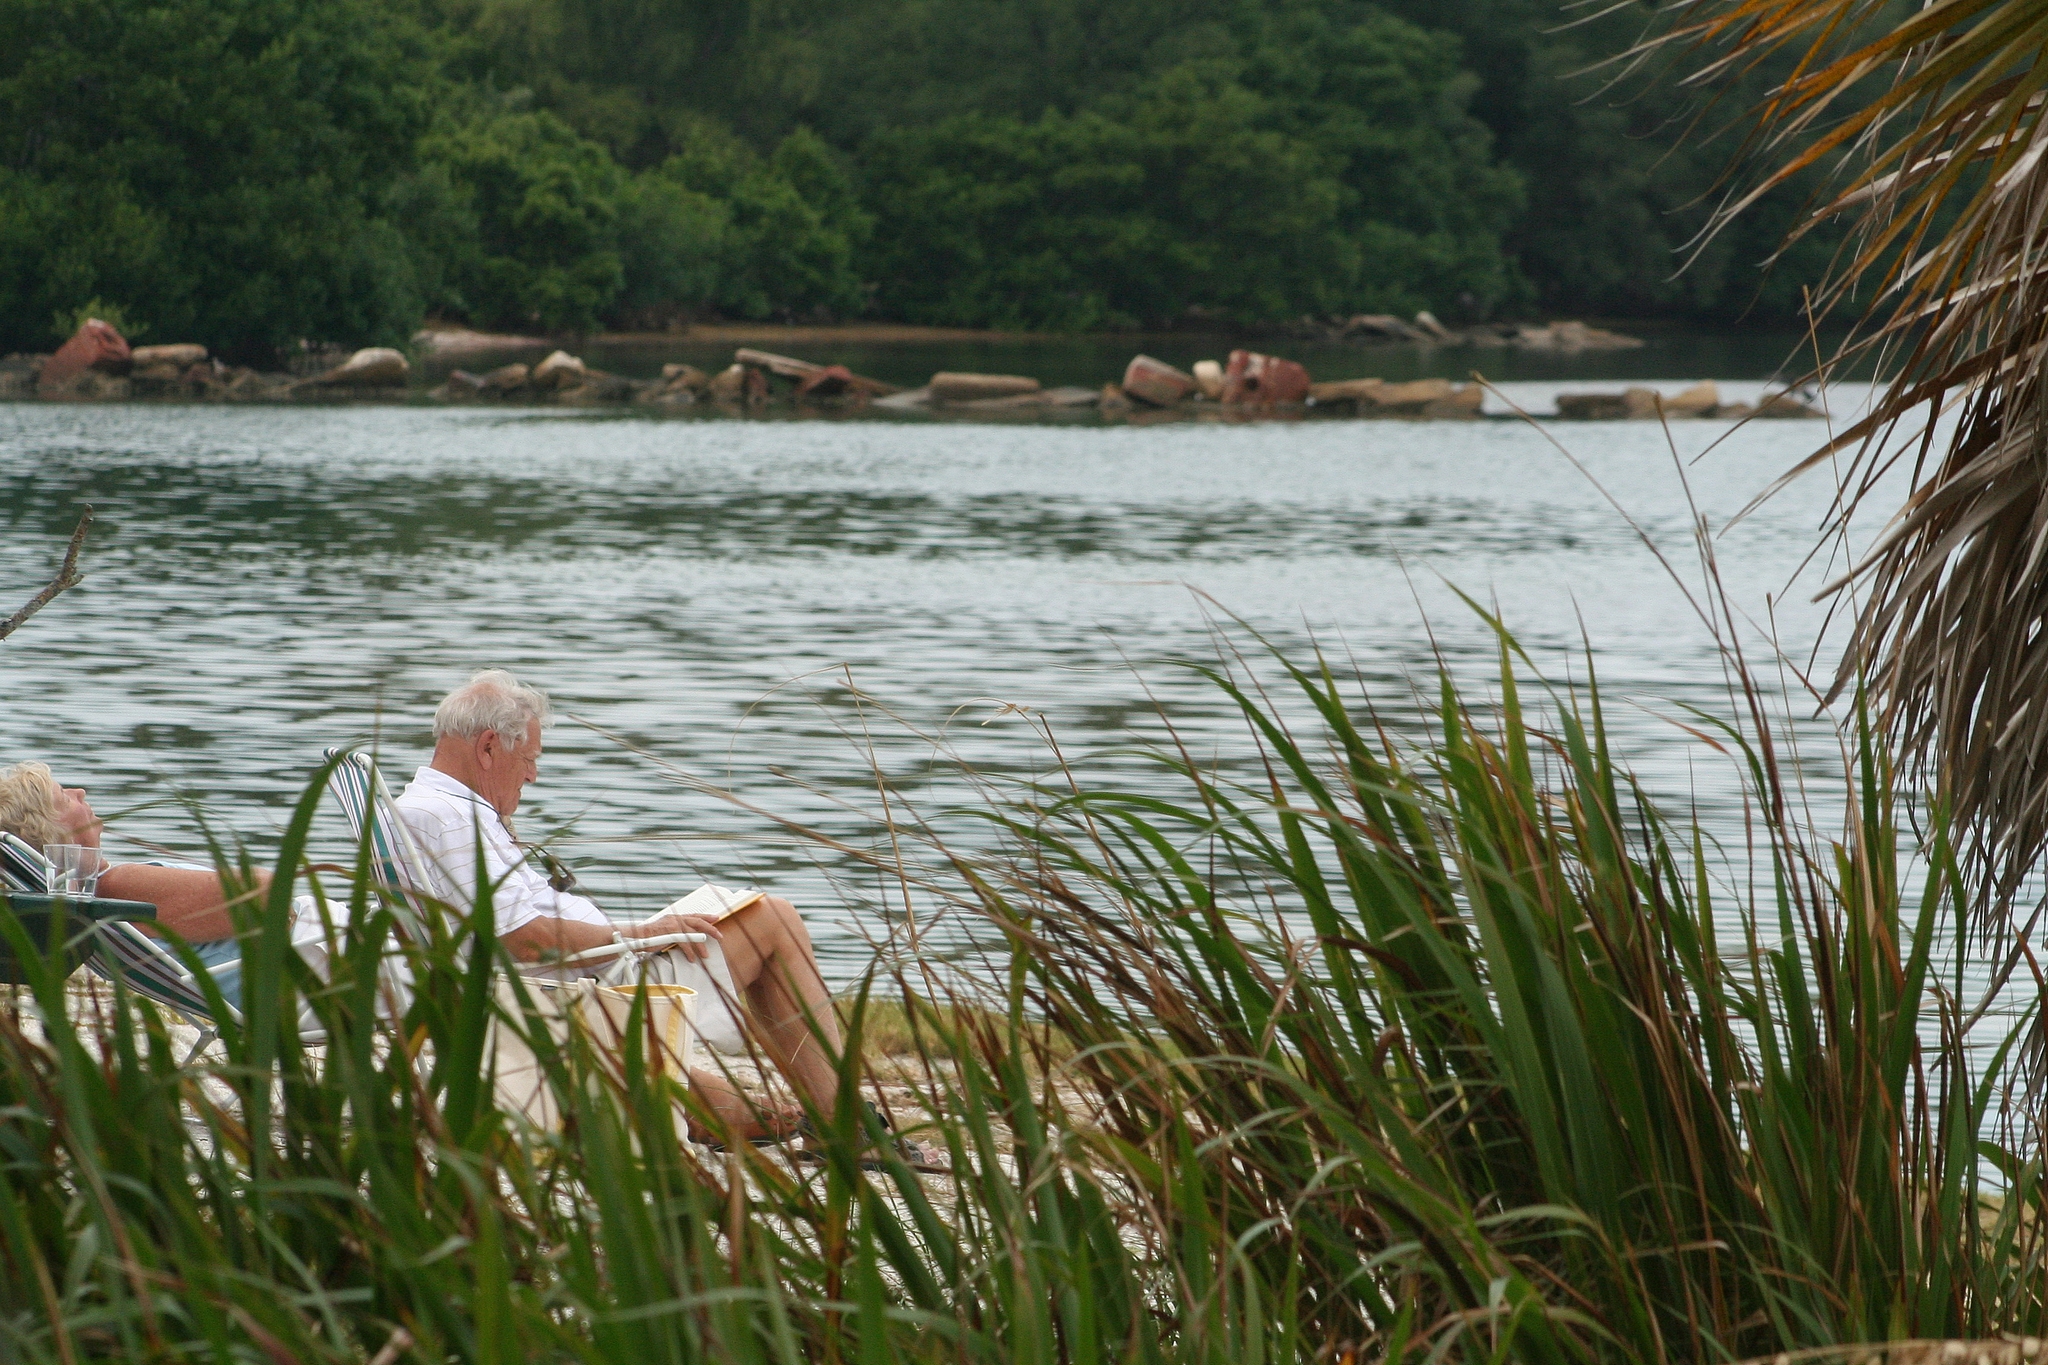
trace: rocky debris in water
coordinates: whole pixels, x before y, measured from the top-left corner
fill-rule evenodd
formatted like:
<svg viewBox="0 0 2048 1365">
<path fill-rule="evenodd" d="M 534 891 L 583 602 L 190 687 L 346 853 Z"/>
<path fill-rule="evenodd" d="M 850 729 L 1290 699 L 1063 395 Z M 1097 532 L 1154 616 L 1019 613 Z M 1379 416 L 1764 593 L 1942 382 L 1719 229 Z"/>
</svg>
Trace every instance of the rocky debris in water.
<svg viewBox="0 0 2048 1365">
<path fill-rule="evenodd" d="M 1185 400 L 1198 386 L 1193 376 L 1175 367 L 1140 353 L 1129 362 L 1121 386 L 1125 394 L 1158 407 L 1170 407 Z"/>
<path fill-rule="evenodd" d="M 921 386 L 916 388 L 907 389 L 875 401 L 874 407 L 893 410 L 906 410 L 922 408 L 928 406 L 931 400 L 929 386 Z"/>
<path fill-rule="evenodd" d="M 737 362 L 711 378 L 705 389 L 706 396 L 715 402 L 759 406 L 766 403 L 768 396 L 768 384 L 765 372 L 759 368 Z"/>
<path fill-rule="evenodd" d="M 1414 324 L 1416 329 L 1432 340 L 1440 342 L 1449 342 L 1458 338 L 1438 320 L 1432 312 L 1424 308 L 1415 315 Z"/>
<path fill-rule="evenodd" d="M 0 359 L 0 399 L 18 399 L 32 396 L 36 388 L 36 376 L 48 357 L 16 353 Z"/>
<path fill-rule="evenodd" d="M 303 383 L 311 388 L 385 389 L 404 386 L 409 376 L 409 363 L 399 351 L 386 347 L 373 347 L 355 351 L 347 361 Z"/>
<path fill-rule="evenodd" d="M 1231 352 L 1225 373 L 1225 383 L 1221 399 L 1224 404 L 1268 406 L 1304 402 L 1312 386 L 1308 371 L 1297 362 L 1239 349 Z"/>
<path fill-rule="evenodd" d="M 1694 385 L 1675 395 L 1662 399 L 1663 411 L 1668 415 L 1678 417 L 1712 417 L 1720 407 L 1718 387 L 1714 381 L 1708 380 Z"/>
<path fill-rule="evenodd" d="M 182 372 L 209 358 L 209 352 L 205 346 L 194 343 L 178 343 L 145 346 L 133 348 L 131 355 L 133 366 L 137 369 L 162 365 L 172 365 Z"/>
<path fill-rule="evenodd" d="M 582 382 L 559 389 L 556 394 L 556 402 L 570 406 L 595 406 L 621 403 L 631 401 L 642 387 L 629 379 L 602 371 L 586 368 L 581 377 Z"/>
<path fill-rule="evenodd" d="M 1483 416 L 1485 388 L 1477 382 L 1456 387 L 1450 395 L 1426 403 L 1418 416 L 1430 420 L 1476 420 Z"/>
<path fill-rule="evenodd" d="M 635 396 L 636 402 L 661 408 L 677 408 L 691 406 L 710 381 L 710 377 L 692 365 L 672 363 L 663 365 L 660 382 L 645 386 Z"/>
<path fill-rule="evenodd" d="M 1529 349 L 1570 351 L 1638 348 L 1644 344 L 1640 339 L 1589 326 L 1581 321 L 1567 320 L 1543 325 L 1521 325 L 1516 328 L 1514 344 Z"/>
<path fill-rule="evenodd" d="M 1478 383 L 1455 387 L 1450 381 L 1438 378 L 1391 384 L 1376 377 L 1311 385 L 1309 396 L 1317 408 L 1341 409 L 1348 404 L 1353 414 L 1364 417 L 1395 417 L 1437 420 L 1466 420 L 1481 417 L 1485 390 Z"/>
<path fill-rule="evenodd" d="M 486 390 L 496 393 L 508 393 L 526 387 L 532 371 L 528 365 L 521 363 L 512 363 L 492 369 L 483 376 Z"/>
<path fill-rule="evenodd" d="M 1726 420 L 1761 419 L 1818 419 L 1826 416 L 1822 411 L 1790 393 L 1781 393 L 1765 397 L 1761 403 L 1755 406 L 1739 403 L 1722 407 L 1713 415 Z"/>
<path fill-rule="evenodd" d="M 1225 382 L 1224 370 L 1220 363 L 1212 359 L 1206 359 L 1196 362 L 1193 368 L 1193 376 L 1203 397 L 1211 401 L 1220 400 Z"/>
<path fill-rule="evenodd" d="M 1104 412 L 1128 410 L 1134 406 L 1131 399 L 1127 397 L 1120 386 L 1114 383 L 1105 383 L 1100 392 L 1099 405 Z"/>
<path fill-rule="evenodd" d="M 126 339 L 113 327 L 101 319 L 90 318 L 41 366 L 38 376 L 38 389 L 46 395 L 64 394 L 75 388 L 82 390 L 98 387 L 77 382 L 89 374 L 124 376 L 132 366 L 132 351 Z M 81 392 L 78 396 L 101 396 L 96 393 Z"/>
<path fill-rule="evenodd" d="M 1616 420 L 1678 420 L 1712 418 L 1736 421 L 1751 416 L 1794 419 L 1819 417 L 1823 414 L 1796 396 L 1785 392 L 1767 397 L 1760 407 L 1721 403 L 1718 387 L 1713 381 L 1703 381 L 1668 397 L 1649 387 L 1631 387 L 1620 393 L 1560 393 L 1554 402 L 1560 420 L 1585 421 Z"/>
<path fill-rule="evenodd" d="M 428 391 L 428 397 L 440 401 L 462 402 L 492 397 L 499 392 L 492 387 L 490 373 L 478 374 L 460 369 L 452 371 L 443 383 Z"/>
<path fill-rule="evenodd" d="M 221 387 L 213 396 L 232 402 L 279 401 L 297 391 L 304 392 L 300 381 L 287 374 L 268 374 L 242 367 L 226 367 L 216 375 Z"/>
<path fill-rule="evenodd" d="M 574 388 L 582 384 L 589 371 L 581 359 L 557 348 L 532 368 L 527 381 L 534 389 L 548 390 Z"/>
<path fill-rule="evenodd" d="M 1780 393 L 1766 397 L 1756 410 L 1756 417 L 1770 419 L 1817 419 L 1826 416 L 1820 409 L 1789 393 Z"/>
<path fill-rule="evenodd" d="M 936 404 L 961 403 L 983 399 L 1007 397 L 1039 391 L 1041 382 L 1032 377 L 968 372 L 940 372 L 933 375 L 928 385 L 930 401 Z"/>
<path fill-rule="evenodd" d="M 844 366 L 819 364 L 750 348 L 739 348 L 735 353 L 735 362 L 759 367 L 778 377 L 795 381 L 798 398 L 825 398 L 848 396 L 857 399 L 887 396 L 898 391 L 894 386 L 853 373 Z"/>
<path fill-rule="evenodd" d="M 1559 419 L 1575 421 L 1624 420 L 1632 416 L 1630 403 L 1626 394 L 1602 393 L 1560 393 L 1554 402 Z"/>
<path fill-rule="evenodd" d="M 817 367 L 811 374 L 797 381 L 795 396 L 798 401 L 830 399 L 852 396 L 855 400 L 863 396 L 855 384 L 855 378 L 850 370 L 840 365 Z"/>
<path fill-rule="evenodd" d="M 947 405 L 954 409 L 971 412 L 1008 411 L 1024 411 L 1048 409 L 1069 409 L 1095 405 L 1102 401 L 1102 396 L 1095 390 L 1077 387 L 1059 387 L 1051 389 Z"/>
<path fill-rule="evenodd" d="M 205 348 L 189 348 L 201 352 L 201 358 L 183 364 L 143 355 L 145 351 L 187 350 L 182 346 L 144 346 L 135 350 L 135 368 L 129 371 L 129 390 L 136 397 L 159 399 L 203 395 L 213 376 L 213 367 L 205 358 Z"/>
</svg>

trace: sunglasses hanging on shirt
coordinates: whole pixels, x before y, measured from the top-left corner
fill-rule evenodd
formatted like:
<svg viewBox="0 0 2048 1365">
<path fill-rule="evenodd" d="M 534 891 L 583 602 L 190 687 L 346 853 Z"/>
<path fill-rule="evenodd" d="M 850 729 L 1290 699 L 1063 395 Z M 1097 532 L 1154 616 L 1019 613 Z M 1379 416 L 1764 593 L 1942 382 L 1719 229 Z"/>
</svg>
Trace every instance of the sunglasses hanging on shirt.
<svg viewBox="0 0 2048 1365">
<path fill-rule="evenodd" d="M 517 845 L 529 856 L 538 859 L 545 870 L 550 888 L 559 893 L 569 893 L 577 888 L 576 878 L 572 870 L 562 861 L 543 847 L 521 844 Z"/>
</svg>

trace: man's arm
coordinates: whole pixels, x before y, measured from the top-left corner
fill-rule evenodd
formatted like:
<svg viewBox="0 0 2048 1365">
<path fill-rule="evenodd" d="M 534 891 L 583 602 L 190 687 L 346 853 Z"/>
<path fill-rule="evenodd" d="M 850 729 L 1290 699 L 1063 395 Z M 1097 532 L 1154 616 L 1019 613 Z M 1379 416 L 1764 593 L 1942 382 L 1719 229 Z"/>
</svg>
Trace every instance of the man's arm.
<svg viewBox="0 0 2048 1365">
<path fill-rule="evenodd" d="M 715 922 L 700 916 L 666 915 L 638 924 L 612 926 L 552 916 L 540 916 L 501 936 L 501 941 L 517 961 L 534 962 L 557 958 L 613 943 L 617 935 L 630 939 L 677 933 L 704 933 L 715 941 L 720 935 Z M 709 956 L 707 944 L 676 945 L 686 956 L 699 960 Z"/>
<path fill-rule="evenodd" d="M 221 940 L 234 936 L 235 930 L 220 877 L 212 871 L 137 863 L 112 864 L 101 876 L 97 890 L 104 897 L 154 903 L 159 911 L 153 926 L 172 929 L 187 940 L 197 942 Z M 256 871 L 257 892 L 248 900 L 252 903 L 266 892 L 271 878 L 267 872 Z M 153 925 L 145 920 L 137 925 L 147 932 Z"/>
</svg>

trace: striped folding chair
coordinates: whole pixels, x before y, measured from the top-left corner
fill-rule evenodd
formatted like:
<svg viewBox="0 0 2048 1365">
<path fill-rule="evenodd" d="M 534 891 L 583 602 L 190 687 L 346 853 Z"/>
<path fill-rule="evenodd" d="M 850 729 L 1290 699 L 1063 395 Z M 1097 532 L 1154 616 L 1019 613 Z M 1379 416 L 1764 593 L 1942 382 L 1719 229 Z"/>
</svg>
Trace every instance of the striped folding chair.
<svg viewBox="0 0 2048 1365">
<path fill-rule="evenodd" d="M 199 981 L 164 940 L 145 934 L 129 921 L 104 920 L 93 923 L 94 941 L 85 958 L 85 966 L 97 976 L 176 1013 L 197 1029 L 200 1034 L 180 1064 L 186 1066 L 218 1036 L 218 1023 Z M 46 864 L 40 852 L 14 835 L 0 831 L 0 863 L 20 889 L 41 891 Z M 301 1028 L 301 1040 L 310 1043 L 325 1041 L 323 1031 Z M 227 1004 L 230 1020 L 239 1024 L 240 1014 Z"/>
<path fill-rule="evenodd" d="M 426 941 L 423 916 L 427 910 L 416 889 L 429 885 L 420 870 L 426 864 L 370 756 L 360 752 L 331 746 L 323 754 L 332 764 L 328 784 L 358 841 L 367 838 L 372 874 L 388 892 L 402 931 L 416 943 Z"/>
</svg>

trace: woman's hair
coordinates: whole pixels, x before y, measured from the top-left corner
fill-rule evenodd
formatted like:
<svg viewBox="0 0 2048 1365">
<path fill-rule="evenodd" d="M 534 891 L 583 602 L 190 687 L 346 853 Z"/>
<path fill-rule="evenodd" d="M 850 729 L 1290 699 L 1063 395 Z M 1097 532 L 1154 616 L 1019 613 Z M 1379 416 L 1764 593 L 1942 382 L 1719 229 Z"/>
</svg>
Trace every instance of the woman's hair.
<svg viewBox="0 0 2048 1365">
<path fill-rule="evenodd" d="M 474 674 L 469 682 L 450 692 L 435 711 L 434 736 L 437 740 L 450 736 L 471 740 L 490 729 L 514 746 L 525 742 L 529 724 L 536 721 L 545 729 L 553 720 L 549 699 L 542 691 L 522 684 L 506 670 L 486 669 Z"/>
<path fill-rule="evenodd" d="M 45 763 L 29 761 L 0 769 L 0 830 L 13 834 L 39 850 L 48 844 L 65 842 L 68 831 L 58 822 L 56 790 L 51 769 Z"/>
</svg>

